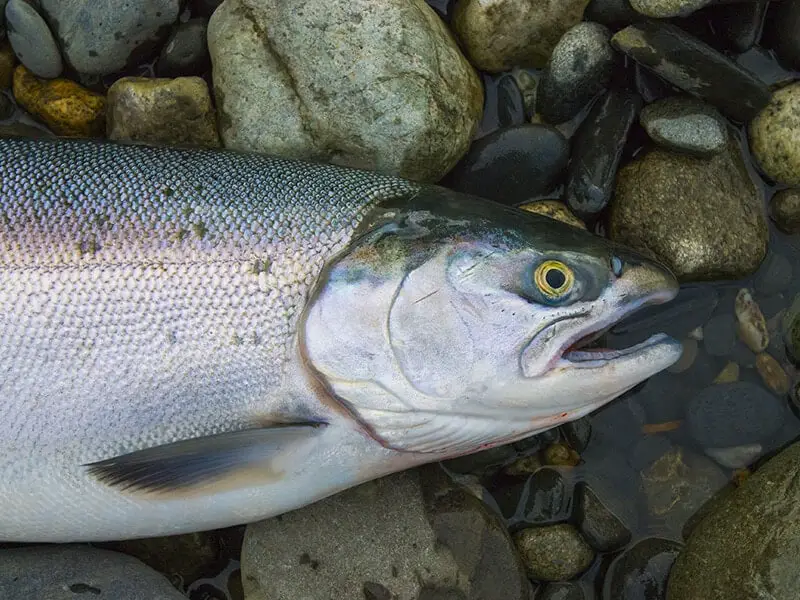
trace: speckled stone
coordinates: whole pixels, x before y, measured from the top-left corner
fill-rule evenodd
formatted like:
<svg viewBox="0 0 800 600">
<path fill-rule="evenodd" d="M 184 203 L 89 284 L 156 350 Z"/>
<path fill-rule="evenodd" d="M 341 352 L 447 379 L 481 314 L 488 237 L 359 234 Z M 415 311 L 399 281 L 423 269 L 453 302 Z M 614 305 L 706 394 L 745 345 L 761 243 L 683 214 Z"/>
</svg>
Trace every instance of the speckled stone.
<svg viewBox="0 0 800 600">
<path fill-rule="evenodd" d="M 751 123 L 749 129 L 750 146 L 755 159 L 767 176 L 778 182 L 790 185 L 800 185 L 800 82 L 796 82 L 775 91 L 770 102 Z"/>
<path fill-rule="evenodd" d="M 673 150 L 699 156 L 711 156 L 724 150 L 728 139 L 727 123 L 717 110 L 702 101 L 689 97 L 669 97 L 644 107 L 640 115 L 640 122 L 648 134 L 656 143 Z"/>
<path fill-rule="evenodd" d="M 543 68 L 562 35 L 574 25 L 581 21 L 588 0 L 501 0 L 486 2 L 482 0 L 462 0 L 456 4 L 453 15 L 452 26 L 472 64 L 479 69 L 490 72 L 504 71 L 516 66 L 523 67 Z"/>
<path fill-rule="evenodd" d="M 5 16 L 8 39 L 17 57 L 32 73 L 39 77 L 50 79 L 60 76 L 63 66 L 59 48 L 47 23 L 29 0 L 9 0 L 5 8 Z"/>
<path fill-rule="evenodd" d="M 530 578 L 543 581 L 560 581 L 575 578 L 589 567 L 594 559 L 595 553 L 574 527 L 568 524 L 557 524 L 548 526 L 523 529 L 513 536 Z"/>
<path fill-rule="evenodd" d="M 779 191 L 775 194 L 770 202 L 770 208 L 771 216 L 778 228 L 786 233 L 793 234 L 800 233 L 800 189 L 788 189 Z"/>
<path fill-rule="evenodd" d="M 645 16 L 656 18 L 666 18 L 686 16 L 711 3 L 714 0 L 629 0 L 633 9 Z"/>
<path fill-rule="evenodd" d="M 766 254 L 768 237 L 767 220 L 761 198 L 743 163 L 740 149 L 730 141 L 727 151 L 708 159 L 696 158 L 656 148 L 622 168 L 617 179 L 616 199 L 611 203 L 610 237 L 664 260 L 681 281 L 700 280 L 739 279 L 756 271 Z"/>
</svg>

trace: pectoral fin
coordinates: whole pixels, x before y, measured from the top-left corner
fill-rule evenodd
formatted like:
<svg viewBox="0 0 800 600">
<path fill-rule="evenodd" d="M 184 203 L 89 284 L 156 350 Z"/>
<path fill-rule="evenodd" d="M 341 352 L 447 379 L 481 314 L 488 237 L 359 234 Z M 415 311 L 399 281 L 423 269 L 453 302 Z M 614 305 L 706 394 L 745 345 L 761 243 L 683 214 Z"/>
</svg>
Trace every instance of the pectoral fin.
<svg viewBox="0 0 800 600">
<path fill-rule="evenodd" d="M 294 454 L 319 434 L 326 424 L 317 422 L 305 422 L 251 429 L 186 440 L 145 449 L 86 465 L 90 474 L 103 483 L 121 490 L 156 493 L 180 492 L 209 485 L 230 487 L 231 480 L 243 485 L 255 475 L 260 478 L 275 479 L 280 477 L 282 464 L 295 458 Z"/>
</svg>

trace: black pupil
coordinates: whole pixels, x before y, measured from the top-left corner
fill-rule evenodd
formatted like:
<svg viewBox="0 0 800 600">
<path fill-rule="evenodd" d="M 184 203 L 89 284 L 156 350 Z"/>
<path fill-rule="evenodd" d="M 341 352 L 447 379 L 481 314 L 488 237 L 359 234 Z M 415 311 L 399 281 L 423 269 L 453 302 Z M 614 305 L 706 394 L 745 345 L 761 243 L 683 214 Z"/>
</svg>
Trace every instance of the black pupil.
<svg viewBox="0 0 800 600">
<path fill-rule="evenodd" d="M 548 270 L 545 276 L 545 279 L 548 285 L 553 289 L 560 289 L 564 285 L 566 281 L 566 277 L 564 273 L 560 270 L 553 268 Z"/>
</svg>

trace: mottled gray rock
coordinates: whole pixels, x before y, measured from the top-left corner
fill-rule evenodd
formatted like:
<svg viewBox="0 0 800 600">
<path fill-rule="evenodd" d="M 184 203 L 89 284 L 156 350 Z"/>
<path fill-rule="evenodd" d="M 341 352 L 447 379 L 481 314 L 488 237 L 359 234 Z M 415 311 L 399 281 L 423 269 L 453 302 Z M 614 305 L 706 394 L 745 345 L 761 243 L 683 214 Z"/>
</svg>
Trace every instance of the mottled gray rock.
<svg viewBox="0 0 800 600">
<path fill-rule="evenodd" d="M 572 525 L 565 523 L 547 526 L 526 528 L 514 534 L 514 540 L 525 564 L 530 579 L 544 581 L 561 581 L 575 578 L 588 568 L 594 560 L 595 554 L 593 550 Z"/>
<path fill-rule="evenodd" d="M 770 210 L 772 218 L 779 229 L 786 233 L 793 234 L 800 233 L 800 189 L 788 189 L 779 191 L 775 194 L 770 202 Z"/>
<path fill-rule="evenodd" d="M 440 590 L 467 600 L 528 600 L 531 591 L 521 562 L 502 522 L 486 505 L 465 489 L 455 486 L 436 464 L 420 469 L 403 472 L 358 486 L 299 510 L 248 526 L 242 550 L 242 574 L 247 600 L 273 600 L 277 598 L 302 598 L 306 600 L 364 600 L 365 583 L 369 582 L 371 593 L 385 588 L 394 600 L 416 600 L 420 597 L 438 598 Z"/>
<path fill-rule="evenodd" d="M 726 121 L 715 108 L 693 97 L 669 97 L 646 106 L 640 114 L 640 122 L 650 137 L 657 143 L 669 149 L 699 156 L 710 156 L 718 153 L 725 149 L 728 138 Z"/>
<path fill-rule="evenodd" d="M 537 99 L 537 111 L 544 121 L 555 124 L 567 121 L 576 116 L 589 102 L 593 97 L 607 86 L 610 80 L 614 59 L 614 52 L 609 43 L 611 32 L 604 26 L 597 23 L 580 22 L 565 33 L 554 49 L 540 82 Z"/>
<path fill-rule="evenodd" d="M 470 61 L 479 69 L 491 72 L 504 71 L 516 66 L 523 67 L 543 68 L 557 43 L 565 32 L 580 21 L 589 0 L 502 0 L 487 2 L 480 0 L 462 0 L 456 4 L 452 22 L 454 31 L 461 42 Z"/>
<path fill-rule="evenodd" d="M 751 123 L 748 129 L 751 150 L 755 159 L 767 176 L 778 182 L 795 186 L 800 185 L 800 82 L 795 82 L 775 91 L 770 102 Z"/>
<path fill-rule="evenodd" d="M 8 39 L 17 58 L 34 74 L 43 78 L 55 78 L 61 74 L 63 66 L 58 46 L 46 22 L 38 12 L 31 2 L 27 0 L 9 0 L 4 10 Z"/>
<path fill-rule="evenodd" d="M 0 550 L 0 598 L 26 600 L 75 600 L 79 598 L 102 600 L 185 600 L 185 596 L 172 586 L 166 577 L 151 569 L 135 558 L 117 552 L 76 545 L 54 545 Z"/>
<path fill-rule="evenodd" d="M 681 281 L 692 281 L 742 278 L 756 271 L 766 254 L 768 237 L 767 220 L 762 200 L 743 162 L 740 149 L 731 141 L 726 151 L 709 159 L 702 159 L 656 148 L 621 168 L 618 178 L 615 199 L 611 204 L 610 238 L 662 259 Z"/>
<path fill-rule="evenodd" d="M 124 3 L 117 0 L 40 0 L 43 14 L 53 28 L 66 60 L 78 72 L 91 75 L 107 75 L 134 63 L 156 47 L 169 33 L 169 26 L 177 21 L 181 4 L 180 0 L 128 0 Z"/>
<path fill-rule="evenodd" d="M 210 18 L 208 33 L 215 95 L 220 116 L 220 131 L 225 147 L 289 157 L 312 159 L 402 175 L 411 179 L 437 181 L 466 153 L 483 112 L 483 91 L 478 75 L 464 58 L 442 19 L 422 0 L 387 0 L 378 4 L 370 0 L 312 0 L 299 6 L 277 0 L 225 0 Z"/>
<path fill-rule="evenodd" d="M 796 568 L 800 543 L 800 443 L 795 443 L 771 459 L 744 481 L 740 487 L 731 491 L 694 527 L 683 552 L 677 558 L 670 574 L 667 593 L 670 600 L 758 600 L 767 598 L 775 600 L 794 600 L 800 587 L 800 569 Z"/>
<path fill-rule="evenodd" d="M 208 20 L 204 18 L 194 18 L 177 26 L 167 40 L 162 49 L 155 67 L 159 77 L 176 77 L 198 75 L 204 74 L 210 67 L 210 59 L 207 42 L 207 30 Z"/>
<path fill-rule="evenodd" d="M 646 16 L 656 18 L 666 18 L 686 16 L 711 3 L 714 0 L 630 0 L 632 8 L 638 12 Z"/>
</svg>

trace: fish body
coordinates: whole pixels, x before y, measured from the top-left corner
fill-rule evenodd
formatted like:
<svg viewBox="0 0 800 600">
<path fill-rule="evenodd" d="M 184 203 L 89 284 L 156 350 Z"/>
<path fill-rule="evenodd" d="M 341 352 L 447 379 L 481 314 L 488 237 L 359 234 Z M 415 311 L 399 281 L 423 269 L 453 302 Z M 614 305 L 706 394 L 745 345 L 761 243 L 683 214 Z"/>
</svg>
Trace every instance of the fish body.
<svg viewBox="0 0 800 600">
<path fill-rule="evenodd" d="M 54 542 L 121 539 L 181 533 L 250 522 L 291 510 L 385 474 L 518 439 L 585 414 L 678 359 L 680 346 L 662 337 L 628 356 L 576 357 L 587 377 L 569 376 L 564 343 L 605 327 L 646 302 L 663 302 L 675 295 L 675 282 L 662 267 L 574 228 L 439 188 L 369 172 L 234 152 L 119 145 L 85 141 L 3 139 L 0 148 L 0 541 Z M 560 300 L 540 292 L 569 285 Z"/>
</svg>

